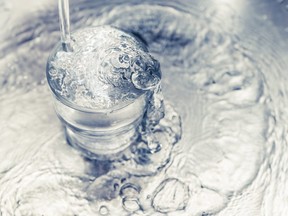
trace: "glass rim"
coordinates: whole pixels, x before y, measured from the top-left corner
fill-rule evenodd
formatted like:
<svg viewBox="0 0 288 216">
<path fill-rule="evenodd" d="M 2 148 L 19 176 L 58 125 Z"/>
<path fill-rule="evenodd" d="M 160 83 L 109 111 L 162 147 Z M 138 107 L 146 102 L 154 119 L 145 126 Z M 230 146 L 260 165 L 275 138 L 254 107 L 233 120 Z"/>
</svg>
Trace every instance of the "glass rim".
<svg viewBox="0 0 288 216">
<path fill-rule="evenodd" d="M 116 104 L 116 105 L 110 108 L 103 108 L 99 109 L 95 108 L 91 108 L 77 105 L 77 104 L 70 101 L 65 98 L 55 91 L 50 84 L 49 80 L 47 80 L 48 84 L 53 95 L 55 99 L 59 101 L 61 103 L 75 110 L 82 112 L 94 113 L 97 114 L 97 113 L 102 114 L 116 112 L 121 110 L 129 106 L 142 99 L 143 99 L 149 95 L 150 91 L 143 91 L 138 97 L 133 100 L 130 100 L 126 101 L 123 103 Z"/>
</svg>

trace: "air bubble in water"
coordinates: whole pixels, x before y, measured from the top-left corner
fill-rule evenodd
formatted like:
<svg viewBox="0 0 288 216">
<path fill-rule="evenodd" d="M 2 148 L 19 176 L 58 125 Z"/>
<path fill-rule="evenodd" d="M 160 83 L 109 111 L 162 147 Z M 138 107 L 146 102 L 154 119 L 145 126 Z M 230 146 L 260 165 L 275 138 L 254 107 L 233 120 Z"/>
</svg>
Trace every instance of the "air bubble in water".
<svg viewBox="0 0 288 216">
<path fill-rule="evenodd" d="M 109 209 L 105 206 L 104 205 L 100 207 L 99 212 L 101 215 L 105 216 L 109 215 Z"/>
<path fill-rule="evenodd" d="M 130 212 L 134 212 L 138 210 L 140 210 L 141 206 L 140 208 L 140 203 L 138 198 L 130 197 L 125 197 L 122 202 L 123 206 L 124 209 Z"/>
<path fill-rule="evenodd" d="M 139 186 L 134 184 L 128 183 L 126 184 L 125 184 L 121 187 L 120 191 L 120 195 L 122 198 L 129 197 L 134 197 L 139 195 L 140 191 L 141 190 Z"/>
<path fill-rule="evenodd" d="M 189 190 L 187 185 L 179 180 L 174 178 L 171 178 L 164 180 L 157 188 L 154 193 L 154 196 L 152 201 L 152 205 L 155 210 L 162 213 L 166 213 L 171 212 L 183 210 L 185 209 L 189 199 Z"/>
</svg>

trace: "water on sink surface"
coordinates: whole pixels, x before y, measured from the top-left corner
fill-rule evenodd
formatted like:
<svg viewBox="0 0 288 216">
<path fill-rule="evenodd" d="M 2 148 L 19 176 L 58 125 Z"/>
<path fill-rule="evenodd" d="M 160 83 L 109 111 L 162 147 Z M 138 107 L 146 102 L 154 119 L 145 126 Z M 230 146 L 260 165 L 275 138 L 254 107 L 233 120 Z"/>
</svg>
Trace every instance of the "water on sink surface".
<svg viewBox="0 0 288 216">
<path fill-rule="evenodd" d="M 0 146 L 0 215 L 133 215 L 166 215 L 170 216 L 193 215 L 287 215 L 287 139 L 286 135 L 287 79 L 286 73 L 287 64 L 283 59 L 287 58 L 287 43 L 280 34 L 281 29 L 272 25 L 269 16 L 241 15 L 241 11 L 252 10 L 253 3 L 245 5 L 237 5 L 237 12 L 223 0 L 221 4 L 206 8 L 205 5 L 191 4 L 183 6 L 180 2 L 164 3 L 159 2 L 134 4 L 123 1 L 114 4 L 85 1 L 81 3 L 72 2 L 72 18 L 75 28 L 94 25 L 109 24 L 133 33 L 147 44 L 153 55 L 160 61 L 163 75 L 163 89 L 165 100 L 174 106 L 182 121 L 183 134 L 181 139 L 172 150 L 169 144 L 165 146 L 167 136 L 163 136 L 161 154 L 147 154 L 144 146 L 136 151 L 133 160 L 120 160 L 111 162 L 86 160 L 66 144 L 61 126 L 53 111 L 50 94 L 44 80 L 46 58 L 58 39 L 58 22 L 55 18 L 56 7 L 36 13 L 24 16 L 26 20 L 17 21 L 8 16 L 18 9 L 12 2 L 2 3 L 1 10 L 5 11 L 4 18 L 12 24 L 11 32 L 13 36 L 1 33 L 0 81 L 1 85 L 0 116 L 1 121 Z M 172 113 L 169 119 L 176 121 L 177 114 Z M 172 129 L 171 135 L 180 130 L 178 126 Z"/>
</svg>

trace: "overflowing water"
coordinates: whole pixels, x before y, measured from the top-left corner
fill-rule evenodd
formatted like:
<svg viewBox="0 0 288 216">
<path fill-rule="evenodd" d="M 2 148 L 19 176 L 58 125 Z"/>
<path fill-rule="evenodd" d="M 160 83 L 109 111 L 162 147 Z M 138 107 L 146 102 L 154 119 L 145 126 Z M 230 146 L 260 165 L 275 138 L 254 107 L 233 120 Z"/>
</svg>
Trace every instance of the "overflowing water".
<svg viewBox="0 0 288 216">
<path fill-rule="evenodd" d="M 61 49 L 54 54 L 51 56 L 51 60 L 48 63 L 48 79 L 53 90 L 63 99 L 76 104 L 76 106 L 97 109 L 107 109 L 128 103 L 134 100 L 144 93 L 144 89 L 155 88 L 159 83 L 161 78 L 160 73 L 159 63 L 149 55 L 145 46 L 126 33 L 104 25 L 103 27 L 83 29 L 73 34 L 73 46 L 73 52 L 66 52 Z"/>
<path fill-rule="evenodd" d="M 72 51 L 68 52 L 61 42 L 49 57 L 47 65 L 47 80 L 56 100 L 55 105 L 57 113 L 61 120 L 67 127 L 67 134 L 69 143 L 76 147 L 80 146 L 87 153 L 87 148 L 97 155 L 102 154 L 109 155 L 113 154 L 120 158 L 119 152 L 126 149 L 132 142 L 147 143 L 148 151 L 155 153 L 160 150 L 162 145 L 157 138 L 157 133 L 171 130 L 175 123 L 170 119 L 171 125 L 166 125 L 159 129 L 158 124 L 164 117 L 164 105 L 161 84 L 161 74 L 159 62 L 150 55 L 145 45 L 130 35 L 118 29 L 107 26 L 102 26 L 91 28 L 82 29 L 72 34 L 69 46 Z M 171 145 L 177 141 L 169 139 L 169 137 L 181 137 L 181 130 L 175 134 L 169 133 L 165 145 Z M 180 127 L 180 119 L 176 124 Z"/>
<path fill-rule="evenodd" d="M 50 93 L 45 82 L 45 64 L 52 47 L 58 42 L 58 20 L 54 19 L 57 12 L 56 4 L 47 10 L 32 2 L 31 7 L 40 9 L 38 13 L 19 15 L 18 19 L 12 16 L 20 12 L 13 0 L 0 3 L 3 18 L 0 25 L 12 32 L 14 36 L 4 33 L 0 35 L 0 81 L 1 85 L 0 104 L 1 131 L 0 136 L 0 215 L 52 215 L 113 215 L 186 216 L 207 215 L 234 216 L 287 215 L 288 210 L 287 135 L 287 64 L 284 60 L 288 55 L 286 26 L 268 12 L 278 5 L 276 1 L 267 6 L 260 4 L 256 10 L 256 2 L 237 1 L 234 6 L 222 0 L 216 4 L 175 2 L 148 1 L 137 4 L 121 1 L 106 3 L 95 1 L 72 2 L 72 22 L 76 28 L 99 25 L 112 25 L 131 33 L 148 46 L 150 52 L 161 63 L 163 94 L 166 106 L 166 115 L 152 131 L 161 145 L 161 151 L 150 152 L 145 139 L 132 145 L 128 154 L 119 159 L 111 161 L 99 161 L 85 158 L 66 143 L 63 130 L 53 111 Z M 3 20 L 7 20 L 13 26 L 8 28 Z M 278 16 L 285 17 L 279 8 Z"/>
</svg>

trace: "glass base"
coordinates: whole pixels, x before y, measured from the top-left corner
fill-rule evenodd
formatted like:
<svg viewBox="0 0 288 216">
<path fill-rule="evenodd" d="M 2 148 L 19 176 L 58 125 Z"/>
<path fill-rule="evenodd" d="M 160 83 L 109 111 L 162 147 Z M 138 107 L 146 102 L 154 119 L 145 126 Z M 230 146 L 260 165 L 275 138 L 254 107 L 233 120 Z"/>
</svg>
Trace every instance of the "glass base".
<svg viewBox="0 0 288 216">
<path fill-rule="evenodd" d="M 114 131 L 110 133 L 100 134 L 102 133 L 88 133 L 85 131 L 76 131 L 69 127 L 66 127 L 66 137 L 69 144 L 78 150 L 80 150 L 83 155 L 91 159 L 105 160 L 109 160 L 121 157 L 121 153 L 125 150 L 137 139 L 138 135 L 135 127 L 130 128 L 125 130 L 118 131 Z"/>
</svg>

